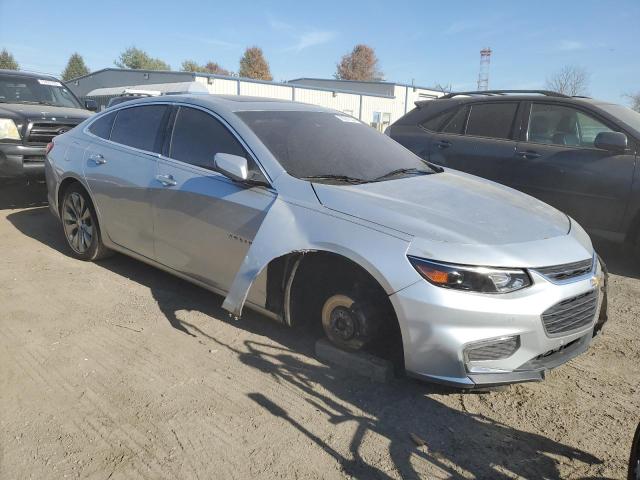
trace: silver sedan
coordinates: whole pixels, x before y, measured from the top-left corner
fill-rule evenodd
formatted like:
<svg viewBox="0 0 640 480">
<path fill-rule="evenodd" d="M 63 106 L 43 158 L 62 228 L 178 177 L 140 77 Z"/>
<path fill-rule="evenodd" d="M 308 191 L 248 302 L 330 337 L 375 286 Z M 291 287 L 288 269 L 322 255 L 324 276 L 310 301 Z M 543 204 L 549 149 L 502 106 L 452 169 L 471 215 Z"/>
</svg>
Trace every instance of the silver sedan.
<svg viewBox="0 0 640 480">
<path fill-rule="evenodd" d="M 316 106 L 258 98 L 197 95 L 148 98 L 111 107 L 57 138 L 48 148 L 46 175 L 51 211 L 58 216 L 70 250 L 80 260 L 98 260 L 114 250 L 144 261 L 224 296 L 223 308 L 239 317 L 244 305 L 286 324 L 319 328 L 339 348 L 369 351 L 390 359 L 412 376 L 466 388 L 544 379 L 544 373 L 585 351 L 606 317 L 605 274 L 588 236 L 573 219 L 536 199 L 488 181 L 427 163 L 387 137 L 350 116 Z"/>
</svg>

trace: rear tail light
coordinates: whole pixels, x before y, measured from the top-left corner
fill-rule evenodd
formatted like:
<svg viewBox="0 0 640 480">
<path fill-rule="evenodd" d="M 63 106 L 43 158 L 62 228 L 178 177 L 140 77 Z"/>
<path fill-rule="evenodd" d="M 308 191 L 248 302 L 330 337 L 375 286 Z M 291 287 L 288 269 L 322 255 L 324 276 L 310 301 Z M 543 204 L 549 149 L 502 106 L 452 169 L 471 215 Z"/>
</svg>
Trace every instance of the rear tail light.
<svg viewBox="0 0 640 480">
<path fill-rule="evenodd" d="M 46 147 L 45 154 L 49 154 L 49 152 L 53 149 L 54 145 L 54 142 L 52 141 L 48 143 Z"/>
</svg>

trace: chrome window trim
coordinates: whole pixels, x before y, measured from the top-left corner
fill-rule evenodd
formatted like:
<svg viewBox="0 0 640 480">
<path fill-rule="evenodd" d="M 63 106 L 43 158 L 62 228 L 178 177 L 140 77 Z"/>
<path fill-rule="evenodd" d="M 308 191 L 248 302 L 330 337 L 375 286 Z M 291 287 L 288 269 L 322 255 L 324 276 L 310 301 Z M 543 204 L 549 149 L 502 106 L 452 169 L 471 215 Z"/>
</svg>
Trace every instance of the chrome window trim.
<svg viewBox="0 0 640 480">
<path fill-rule="evenodd" d="M 90 121 L 82 130 L 83 133 L 100 141 L 116 146 L 152 156 L 156 158 L 163 158 L 178 162 L 185 165 L 194 165 L 151 151 L 143 150 L 116 142 L 109 139 L 105 139 L 94 134 L 88 130 L 93 123 L 108 114 L 113 112 L 117 112 L 114 121 L 114 126 L 119 112 L 126 109 L 149 105 L 183 106 L 198 109 L 212 116 L 221 122 L 239 142 L 251 157 L 262 173 L 269 184 L 268 189 L 276 191 L 273 185 L 273 181 L 257 158 L 253 151 L 244 140 L 226 120 L 218 114 L 207 108 L 186 102 L 175 102 L 163 100 L 165 101 L 144 102 L 131 105 L 123 105 L 117 108 L 111 109 L 106 109 Z M 228 178 L 218 172 L 203 168 L 204 171 L 217 173 L 226 178 Z M 174 125 L 171 125 L 171 136 L 173 133 L 173 129 Z"/>
<path fill-rule="evenodd" d="M 139 104 L 124 106 L 121 108 L 101 112 L 101 114 L 92 119 L 82 130 L 83 133 L 100 141 L 105 142 L 111 145 L 130 150 L 134 152 L 149 155 L 158 159 L 162 154 L 155 152 L 141 149 L 100 137 L 94 134 L 88 130 L 93 123 L 110 113 L 116 113 L 110 134 L 111 134 L 119 113 L 120 111 L 131 108 L 148 105 L 172 105 L 171 102 L 146 102 L 143 104 Z"/>
</svg>

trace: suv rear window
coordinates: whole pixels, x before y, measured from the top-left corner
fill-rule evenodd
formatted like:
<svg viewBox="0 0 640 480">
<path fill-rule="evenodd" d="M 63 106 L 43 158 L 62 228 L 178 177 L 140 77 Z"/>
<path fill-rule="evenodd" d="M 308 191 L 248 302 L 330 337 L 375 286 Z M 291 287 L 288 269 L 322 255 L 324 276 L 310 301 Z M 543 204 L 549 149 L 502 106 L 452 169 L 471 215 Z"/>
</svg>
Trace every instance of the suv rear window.
<svg viewBox="0 0 640 480">
<path fill-rule="evenodd" d="M 111 134 L 111 140 L 118 143 L 150 152 L 161 153 L 161 138 L 160 131 L 167 108 L 165 105 L 146 105 L 144 106 L 126 108 L 118 111 Z"/>
<path fill-rule="evenodd" d="M 467 135 L 504 139 L 510 138 L 518 103 L 480 103 L 471 105 L 471 110 L 466 130 Z"/>
<path fill-rule="evenodd" d="M 456 112 L 447 123 L 442 130 L 443 133 L 458 134 L 462 134 L 464 131 L 465 122 L 468 110 L 466 106 L 461 106 Z"/>
<path fill-rule="evenodd" d="M 441 128 L 443 124 L 452 114 L 451 110 L 446 111 L 436 115 L 423 121 L 420 125 L 425 129 L 429 131 L 436 132 Z"/>
</svg>

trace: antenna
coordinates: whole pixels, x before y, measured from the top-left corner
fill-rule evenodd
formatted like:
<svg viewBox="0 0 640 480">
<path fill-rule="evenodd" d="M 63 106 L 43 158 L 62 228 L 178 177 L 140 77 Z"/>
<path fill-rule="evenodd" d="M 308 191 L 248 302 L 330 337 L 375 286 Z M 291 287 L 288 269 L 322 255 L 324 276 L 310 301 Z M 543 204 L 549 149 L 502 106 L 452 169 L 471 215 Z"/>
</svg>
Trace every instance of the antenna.
<svg viewBox="0 0 640 480">
<path fill-rule="evenodd" d="M 484 90 L 488 90 L 489 82 L 489 75 L 490 59 L 492 52 L 491 48 L 483 48 L 480 52 L 480 66 L 477 87 L 478 91 Z"/>
</svg>

